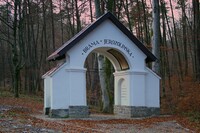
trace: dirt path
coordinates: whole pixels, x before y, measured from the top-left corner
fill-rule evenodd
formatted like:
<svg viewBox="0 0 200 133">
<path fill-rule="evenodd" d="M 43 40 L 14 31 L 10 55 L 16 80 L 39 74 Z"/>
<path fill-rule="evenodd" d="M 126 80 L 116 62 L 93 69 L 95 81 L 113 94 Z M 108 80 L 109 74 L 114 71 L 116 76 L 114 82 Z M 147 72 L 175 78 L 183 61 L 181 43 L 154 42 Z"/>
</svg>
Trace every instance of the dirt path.
<svg viewBox="0 0 200 133">
<path fill-rule="evenodd" d="M 70 118 L 62 119 L 58 119 L 50 118 L 41 114 L 37 113 L 38 114 L 33 114 L 28 108 L 17 106 L 10 106 L 0 105 L 0 132 L 5 133 L 11 133 L 9 132 L 18 133 L 60 133 L 64 132 L 71 133 L 85 132 L 90 133 L 90 132 L 99 133 L 162 133 L 187 133 L 194 132 L 190 130 L 183 127 L 170 117 L 166 117 L 138 119 L 123 119 L 117 118 L 112 115 L 90 115 L 90 118 L 74 119 L 68 119 Z"/>
<path fill-rule="evenodd" d="M 193 132 L 193 131 L 183 127 L 174 120 L 170 120 L 168 121 L 151 123 L 147 124 L 143 122 L 144 118 L 142 120 L 141 118 L 137 119 L 121 119 L 116 117 L 112 115 L 100 115 L 94 114 L 89 116 L 91 117 L 89 118 L 75 119 L 70 118 L 66 119 L 64 119 L 50 118 L 46 116 L 42 115 L 37 115 L 33 116 L 38 119 L 42 119 L 46 121 L 55 122 L 72 128 L 73 129 L 79 129 L 85 131 L 83 130 L 90 132 L 109 133 L 162 133 L 189 133 Z M 140 122 L 141 119 L 141 124 Z"/>
</svg>

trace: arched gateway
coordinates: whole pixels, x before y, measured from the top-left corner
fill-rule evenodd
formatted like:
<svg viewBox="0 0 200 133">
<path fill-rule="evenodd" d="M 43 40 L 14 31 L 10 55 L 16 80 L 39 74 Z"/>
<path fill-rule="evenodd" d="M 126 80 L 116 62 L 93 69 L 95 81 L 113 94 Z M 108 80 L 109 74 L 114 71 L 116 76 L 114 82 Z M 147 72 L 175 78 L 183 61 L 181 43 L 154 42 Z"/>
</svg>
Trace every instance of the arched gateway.
<svg viewBox="0 0 200 133">
<path fill-rule="evenodd" d="M 154 115 L 158 115 L 160 106 L 159 93 L 159 83 L 160 77 L 153 72 L 153 71 L 146 67 L 146 62 L 151 62 L 156 60 L 156 57 L 128 30 L 110 13 L 108 12 L 93 23 L 84 29 L 72 38 L 48 57 L 48 61 L 60 60 L 60 63 L 54 68 L 43 75 L 44 81 L 44 104 L 45 114 L 49 114 L 53 117 L 88 117 L 88 107 L 86 101 L 86 69 L 84 68 L 84 64 L 87 57 L 91 52 L 97 52 L 102 54 L 109 59 L 115 68 L 114 79 L 114 114 L 125 117 L 140 117 Z"/>
</svg>

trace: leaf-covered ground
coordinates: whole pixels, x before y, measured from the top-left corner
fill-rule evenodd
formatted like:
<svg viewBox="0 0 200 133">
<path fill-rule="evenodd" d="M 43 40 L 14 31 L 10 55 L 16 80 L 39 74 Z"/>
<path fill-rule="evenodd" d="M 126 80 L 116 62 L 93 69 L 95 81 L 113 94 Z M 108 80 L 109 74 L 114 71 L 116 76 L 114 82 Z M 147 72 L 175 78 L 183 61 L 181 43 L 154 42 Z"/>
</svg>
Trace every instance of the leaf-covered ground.
<svg viewBox="0 0 200 133">
<path fill-rule="evenodd" d="M 0 94 L 0 132 L 14 132 L 12 133 L 21 132 L 42 133 L 53 132 L 57 133 L 58 132 L 67 132 L 71 133 L 84 132 L 90 133 L 91 132 L 104 132 L 122 133 L 120 132 L 129 133 L 148 133 L 167 132 L 171 133 L 172 132 L 179 133 L 196 132 L 200 132 L 199 125 L 198 123 L 192 122 L 187 118 L 182 116 L 175 115 L 171 116 L 164 116 L 148 118 L 140 119 L 118 119 L 111 115 L 91 115 L 90 118 L 80 119 L 57 119 L 49 118 L 43 115 L 43 102 L 42 98 L 38 97 L 26 96 L 22 96 L 19 98 L 14 98 L 8 95 Z"/>
</svg>

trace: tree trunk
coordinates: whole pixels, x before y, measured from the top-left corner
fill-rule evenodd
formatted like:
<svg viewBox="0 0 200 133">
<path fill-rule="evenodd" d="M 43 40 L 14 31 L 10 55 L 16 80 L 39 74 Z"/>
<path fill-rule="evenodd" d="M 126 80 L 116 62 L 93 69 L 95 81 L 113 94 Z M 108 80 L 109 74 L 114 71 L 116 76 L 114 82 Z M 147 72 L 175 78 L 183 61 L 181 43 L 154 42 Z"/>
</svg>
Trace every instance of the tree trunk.
<svg viewBox="0 0 200 133">
<path fill-rule="evenodd" d="M 138 24 L 138 34 L 137 35 L 138 39 L 142 41 L 143 43 L 143 34 L 142 29 L 143 31 L 142 26 L 141 16 L 141 12 L 140 9 L 141 11 L 140 7 L 141 9 L 140 5 L 140 1 L 138 0 L 136 0 L 137 4 L 136 3 L 137 7 L 138 19 L 137 26 Z"/>
<path fill-rule="evenodd" d="M 129 6 L 128 0 L 125 0 L 125 4 L 123 0 L 123 3 L 124 9 L 127 17 L 129 30 L 132 32 L 133 32 L 132 29 L 133 31 L 132 26 L 131 20 L 130 17 L 129 8 L 128 4 Z"/>
<path fill-rule="evenodd" d="M 166 8 L 164 3 L 163 0 L 161 2 L 162 21 L 163 37 L 162 36 L 163 40 L 162 39 L 163 47 L 163 55 L 164 57 L 163 62 L 165 62 L 163 66 L 162 66 L 165 71 L 166 75 L 168 79 L 168 83 L 170 90 L 172 90 L 171 79 L 171 75 L 169 62 L 168 53 L 167 39 L 166 32 L 167 28 L 166 25 L 166 21 L 165 14 Z M 167 96 L 166 95 L 166 92 L 165 87 L 166 87 L 164 84 L 163 89 L 163 97 Z M 165 80 L 161 81 L 164 82 L 165 82 Z M 163 79 L 163 76 L 162 77 Z"/>
<path fill-rule="evenodd" d="M 95 0 L 95 7 L 96 15 L 96 19 L 100 17 L 101 15 L 100 5 L 100 1 L 99 0 Z"/>
<path fill-rule="evenodd" d="M 60 14 L 60 18 L 61 22 L 60 21 L 61 31 L 61 43 L 63 44 L 64 43 L 63 32 L 64 34 L 63 30 L 64 32 L 63 23 L 63 17 L 62 4 L 62 0 L 58 1 L 60 2 L 59 5 Z"/>
<path fill-rule="evenodd" d="M 93 11 L 92 4 L 92 0 L 89 0 L 90 13 L 90 21 L 93 22 Z"/>
<path fill-rule="evenodd" d="M 181 74 L 177 76 L 180 76 L 180 79 L 178 80 L 183 80 L 183 76 L 182 71 L 183 73 L 182 69 L 182 65 L 181 61 L 180 50 L 178 44 L 178 40 L 177 35 L 175 22 L 174 18 L 174 14 L 173 9 L 172 2 L 173 1 L 169 0 L 170 2 L 171 11 L 172 15 L 172 19 L 174 32 L 175 45 L 177 50 L 178 62 L 179 67 L 178 72 L 178 74 Z"/>
<path fill-rule="evenodd" d="M 99 55 L 98 57 L 98 61 L 99 75 L 100 82 L 102 94 L 102 98 L 103 106 L 102 110 L 104 113 L 109 112 L 109 108 L 110 102 L 108 92 L 107 90 L 105 77 L 104 68 L 105 57 L 103 55 Z"/>
<path fill-rule="evenodd" d="M 106 58 L 101 55 L 98 55 L 98 63 L 99 77 L 100 83 L 102 94 L 103 109 L 101 110 L 104 112 L 109 112 L 109 106 L 110 104 L 109 97 L 106 87 L 105 77 L 103 68 L 104 66 L 104 58 Z M 95 0 L 95 6 L 96 14 L 96 18 L 100 17 L 101 13 L 100 8 L 100 2 L 99 0 Z"/>
<path fill-rule="evenodd" d="M 75 0 L 75 8 L 76 12 L 75 10 L 76 14 L 76 20 L 77 30 L 77 34 L 81 29 L 81 24 L 80 17 L 79 13 L 78 4 L 77 0 Z"/>
<path fill-rule="evenodd" d="M 185 13 L 186 15 L 185 10 L 185 6 L 186 8 L 185 1 L 183 0 L 181 0 L 181 4 L 182 14 L 182 31 L 183 39 L 184 53 L 184 62 L 185 68 L 184 66 L 185 70 L 184 73 L 187 77 L 188 73 L 188 55 L 187 52 L 188 54 L 187 47 L 187 40 L 186 31 L 187 33 L 186 28 L 186 18 Z"/>
<path fill-rule="evenodd" d="M 50 4 L 51 18 L 51 25 L 52 31 L 51 29 L 52 33 L 52 41 L 53 51 L 55 51 L 55 35 L 54 24 L 54 20 L 53 7 L 53 2 L 54 1 L 50 0 Z"/>
<path fill-rule="evenodd" d="M 45 45 L 44 56 L 47 57 L 48 57 L 49 53 L 49 51 L 48 53 L 49 49 L 47 41 L 47 31 L 46 27 L 47 29 L 46 23 L 47 25 L 46 20 L 46 9 L 44 0 L 42 2 L 42 8 L 43 22 L 43 27 L 42 32 L 43 30 L 43 35 L 42 35 L 44 38 L 44 45 L 45 43 L 44 47 Z M 47 63 L 47 67 L 44 68 L 48 70 L 50 67 L 49 63 Z"/>
<path fill-rule="evenodd" d="M 20 75 L 20 70 L 16 67 L 17 68 L 13 68 L 15 69 L 14 76 L 14 94 L 17 99 L 19 96 L 19 77 L 20 79 L 19 75 L 20 77 L 19 73 Z"/>
<path fill-rule="evenodd" d="M 15 97 L 19 97 L 19 90 L 18 92 L 19 88 L 17 87 L 19 87 L 18 83 L 19 79 L 19 72 L 21 71 L 18 71 L 19 56 L 18 52 L 19 48 L 18 49 L 17 35 L 18 19 L 17 21 L 18 17 L 18 7 L 19 1 L 17 0 L 15 0 L 14 5 L 14 15 L 13 30 L 14 44 L 13 44 L 11 49 L 12 51 L 12 59 L 13 77 L 14 93 Z"/>
<path fill-rule="evenodd" d="M 146 4 L 145 6 L 144 0 L 142 0 L 142 4 L 144 17 L 144 21 L 145 35 L 145 39 L 144 39 L 148 46 L 149 44 L 150 46 L 150 40 L 148 28 L 148 22 L 147 24 L 148 20 L 145 9 L 146 9 Z"/>
<path fill-rule="evenodd" d="M 172 37 L 172 36 L 171 32 L 172 34 L 169 23 L 169 18 L 167 17 L 167 13 L 166 6 L 164 11 L 163 11 L 167 25 L 168 31 L 168 35 L 170 40 L 172 51 L 172 56 L 173 58 L 175 54 L 174 50 L 175 51 L 174 47 L 174 43 Z M 172 66 L 170 70 L 169 69 L 169 73 L 173 72 L 174 71 L 173 67 L 175 66 L 175 71 L 177 71 L 177 69 L 178 69 L 176 65 L 174 65 L 175 63 L 174 62 L 178 59 L 175 58 L 171 61 L 173 62 L 169 64 L 173 64 L 170 66 Z"/>
<path fill-rule="evenodd" d="M 199 40 L 200 36 L 200 29 L 199 31 L 200 25 L 200 13 L 199 4 L 199 0 L 192 0 L 193 4 L 193 14 L 194 24 L 193 28 L 194 32 L 193 30 L 194 36 L 193 34 L 194 38 L 194 53 L 196 54 L 195 57 L 196 57 L 195 60 L 196 58 L 195 62 L 197 63 L 195 63 L 196 69 L 195 68 L 196 72 L 195 71 L 196 75 L 196 79 L 199 83 L 200 81 L 200 38 Z"/>
<path fill-rule="evenodd" d="M 153 4 L 153 34 L 152 45 L 153 45 L 152 47 L 153 53 L 157 58 L 157 59 L 154 63 L 153 61 L 152 68 L 155 72 L 159 74 L 160 72 L 160 17 L 159 4 L 159 0 L 155 0 L 151 1 L 153 2 L 152 6 Z"/>
</svg>

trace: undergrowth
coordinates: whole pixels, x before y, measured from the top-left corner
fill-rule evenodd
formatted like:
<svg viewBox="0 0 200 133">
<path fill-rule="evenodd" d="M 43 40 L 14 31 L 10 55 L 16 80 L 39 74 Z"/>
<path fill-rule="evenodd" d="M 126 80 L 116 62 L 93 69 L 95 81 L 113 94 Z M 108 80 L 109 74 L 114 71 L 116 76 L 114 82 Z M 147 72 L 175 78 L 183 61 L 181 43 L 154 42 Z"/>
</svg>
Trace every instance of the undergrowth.
<svg viewBox="0 0 200 133">
<path fill-rule="evenodd" d="M 191 122 L 200 123 L 200 112 L 191 111 L 183 114 L 188 117 Z"/>
<path fill-rule="evenodd" d="M 167 83 L 165 88 L 166 90 L 166 96 L 162 98 L 161 99 L 161 110 L 162 114 L 171 114 L 180 115 L 188 118 L 189 121 L 197 123 L 199 126 L 200 122 L 200 100 L 199 96 L 200 92 L 200 84 L 192 79 L 192 77 L 185 77 L 181 83 L 180 84 L 176 81 L 178 81 L 178 77 L 177 76 L 173 76 L 172 78 L 171 76 L 171 83 L 173 88 L 171 89 L 170 90 L 168 85 Z M 181 85 L 181 89 L 180 87 Z"/>
</svg>

